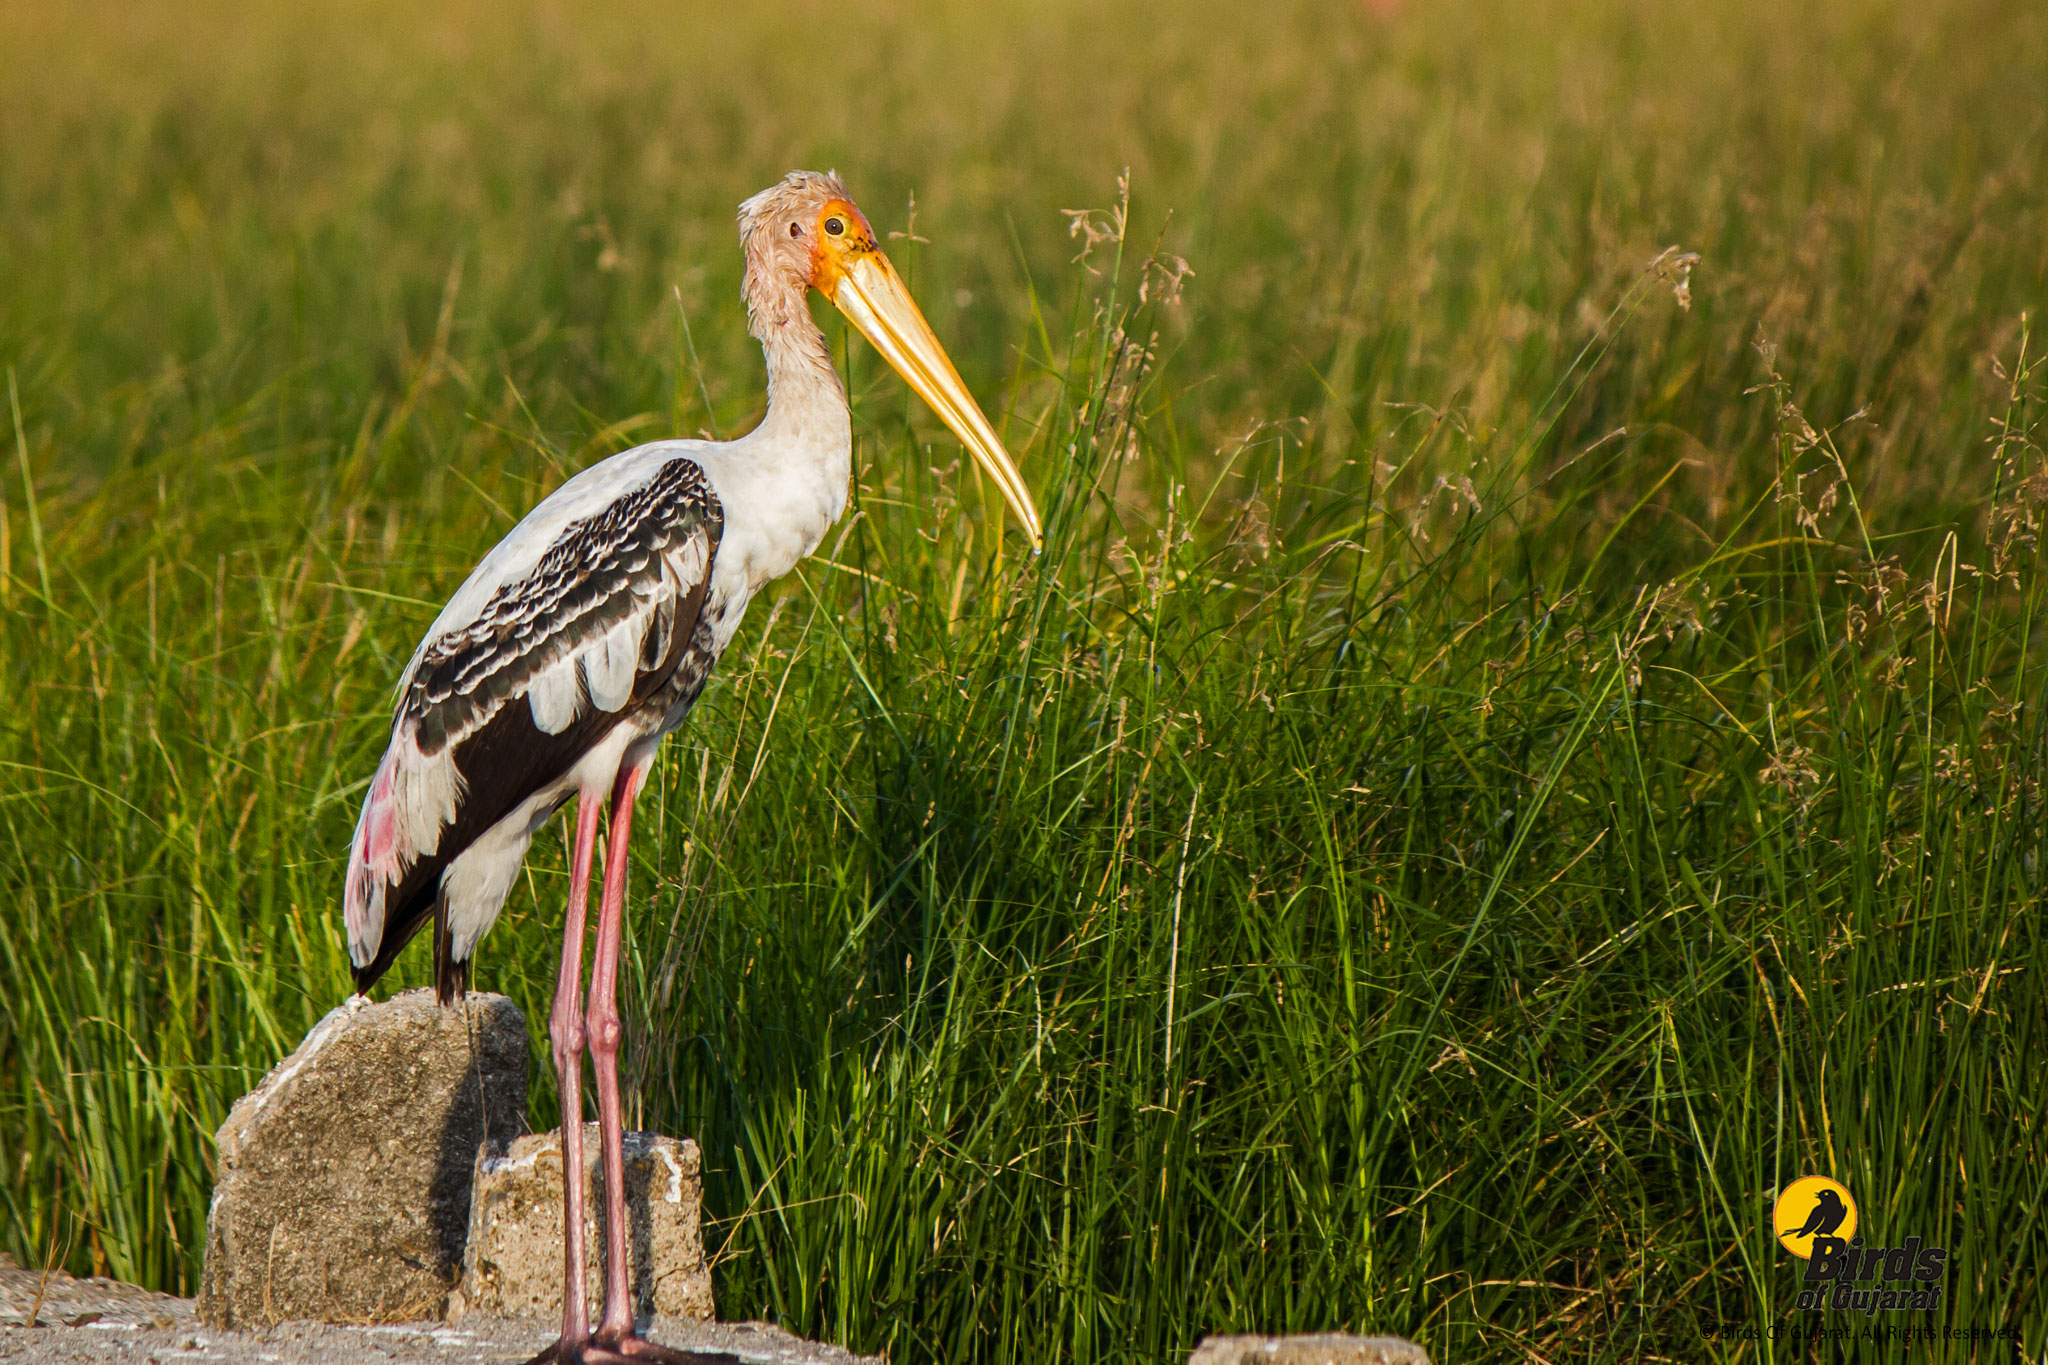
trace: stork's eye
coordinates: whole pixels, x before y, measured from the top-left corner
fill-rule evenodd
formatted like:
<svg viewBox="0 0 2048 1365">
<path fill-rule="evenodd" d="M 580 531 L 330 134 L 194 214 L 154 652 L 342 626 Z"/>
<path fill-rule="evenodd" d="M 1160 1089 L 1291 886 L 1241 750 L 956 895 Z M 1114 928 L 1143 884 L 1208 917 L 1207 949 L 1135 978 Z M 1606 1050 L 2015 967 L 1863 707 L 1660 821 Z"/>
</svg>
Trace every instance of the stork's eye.
<svg viewBox="0 0 2048 1365">
<path fill-rule="evenodd" d="M 791 237 L 800 237 L 802 233 L 801 225 L 794 222 L 790 224 L 789 230 Z"/>
<path fill-rule="evenodd" d="M 845 230 L 845 224 L 841 218 L 835 216 L 826 219 L 823 226 L 826 233 L 836 237 L 842 235 Z"/>
</svg>

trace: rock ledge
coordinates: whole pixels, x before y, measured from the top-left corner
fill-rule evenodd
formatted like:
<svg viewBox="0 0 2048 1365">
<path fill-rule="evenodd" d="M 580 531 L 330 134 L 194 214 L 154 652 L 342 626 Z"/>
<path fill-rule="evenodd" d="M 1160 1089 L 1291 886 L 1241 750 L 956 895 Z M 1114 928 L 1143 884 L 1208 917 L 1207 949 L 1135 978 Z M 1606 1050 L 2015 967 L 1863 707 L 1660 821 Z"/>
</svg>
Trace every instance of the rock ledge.
<svg viewBox="0 0 2048 1365">
<path fill-rule="evenodd" d="M 373 1323 L 438 1318 L 461 1269 L 469 1219 L 472 1171 L 480 1144 L 508 1145 L 524 1127 L 528 1044 L 522 1012 L 504 996 L 476 993 L 459 1007 L 441 1008 L 430 991 L 418 989 L 375 1004 L 358 997 L 330 1012 L 257 1088 L 238 1100 L 218 1134 L 219 1166 L 206 1237 L 199 1316 L 209 1326 L 245 1328 L 298 1319 Z"/>
</svg>

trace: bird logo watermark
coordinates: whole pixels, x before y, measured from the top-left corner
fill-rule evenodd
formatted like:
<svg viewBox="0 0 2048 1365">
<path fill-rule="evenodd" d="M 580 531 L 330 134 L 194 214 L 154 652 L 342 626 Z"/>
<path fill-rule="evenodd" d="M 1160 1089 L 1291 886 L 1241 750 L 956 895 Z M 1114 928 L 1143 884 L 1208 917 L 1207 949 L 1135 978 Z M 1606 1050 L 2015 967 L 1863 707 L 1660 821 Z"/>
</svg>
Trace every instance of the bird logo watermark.
<svg viewBox="0 0 2048 1365">
<path fill-rule="evenodd" d="M 1899 1314 L 1938 1314 L 1943 1309 L 1951 1256 L 1947 1247 L 1928 1245 L 1921 1236 L 1907 1236 L 1897 1243 L 1878 1245 L 1850 1191 L 1839 1180 L 1806 1175 L 1780 1190 L 1770 1212 L 1769 1227 L 1781 1246 L 1793 1255 L 1797 1289 L 1792 1314 L 1775 1307 L 1764 1321 L 1709 1326 L 1707 1337 L 1736 1342 L 1804 1342 L 1810 1350 L 1849 1349 L 1848 1343 L 1904 1348 L 1927 1343 L 2010 1343 L 2018 1351 L 2020 1330 L 2013 1324 L 1967 1325 L 1930 1318 L 1899 1318 Z"/>
<path fill-rule="evenodd" d="M 1814 1312 L 1825 1309 L 1874 1315 L 1879 1312 L 1934 1311 L 1941 1307 L 1949 1252 L 1943 1247 L 1927 1246 L 1919 1236 L 1907 1237 L 1897 1245 L 1866 1245 L 1866 1238 L 1858 1235 L 1859 1209 L 1846 1187 L 1827 1177 L 1806 1176 L 1782 1190 L 1772 1211 L 1772 1227 L 1782 1247 L 1805 1262 L 1796 1307 Z"/>
<path fill-rule="evenodd" d="M 1858 1224 L 1858 1211 L 1854 1200 L 1845 1186 L 1824 1176 L 1808 1176 L 1795 1181 L 1781 1192 L 1774 1207 L 1772 1218 L 1774 1231 L 1780 1244 L 1793 1255 L 1803 1260 L 1810 1259 L 1814 1253 L 1814 1240 L 1818 1237 L 1836 1237 L 1846 1242 L 1855 1235 Z"/>
</svg>

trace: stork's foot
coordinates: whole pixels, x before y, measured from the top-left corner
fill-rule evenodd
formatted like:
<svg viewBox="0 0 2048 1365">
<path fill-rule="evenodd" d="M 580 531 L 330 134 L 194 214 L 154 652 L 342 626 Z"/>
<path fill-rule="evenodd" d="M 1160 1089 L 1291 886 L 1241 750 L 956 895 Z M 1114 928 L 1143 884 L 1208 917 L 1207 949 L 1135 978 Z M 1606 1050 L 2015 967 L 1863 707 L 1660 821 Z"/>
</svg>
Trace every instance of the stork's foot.
<svg viewBox="0 0 2048 1365">
<path fill-rule="evenodd" d="M 708 1352 L 667 1348 L 630 1333 L 600 1344 L 621 1358 L 645 1365 L 742 1365 L 738 1357 L 726 1352 Z"/>
<path fill-rule="evenodd" d="M 676 1350 L 658 1345 L 636 1335 L 626 1335 L 610 1340 L 591 1339 L 572 1346 L 557 1340 L 529 1361 L 526 1365 L 741 1365 L 739 1358 L 728 1353 Z"/>
</svg>

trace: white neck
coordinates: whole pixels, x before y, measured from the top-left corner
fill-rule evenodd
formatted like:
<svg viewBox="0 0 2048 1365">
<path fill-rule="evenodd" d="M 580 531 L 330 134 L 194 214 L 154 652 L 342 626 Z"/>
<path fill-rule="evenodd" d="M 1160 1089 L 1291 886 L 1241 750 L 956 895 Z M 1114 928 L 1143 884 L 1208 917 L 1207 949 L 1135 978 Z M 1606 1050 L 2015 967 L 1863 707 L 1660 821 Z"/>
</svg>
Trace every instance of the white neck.
<svg viewBox="0 0 2048 1365">
<path fill-rule="evenodd" d="M 754 319 L 753 329 L 762 342 L 767 371 L 767 411 L 751 438 L 794 450 L 808 450 L 815 447 L 850 447 L 850 416 L 845 394 L 822 334 L 810 314 L 805 298 L 799 293 L 771 316 L 765 311 Z"/>
<path fill-rule="evenodd" d="M 771 298 L 750 298 L 751 329 L 762 342 L 768 373 L 768 403 L 765 417 L 753 431 L 731 445 L 730 481 L 744 486 L 744 508 L 727 507 L 728 535 L 735 531 L 736 512 L 747 524 L 742 553 L 751 590 L 785 573 L 814 550 L 845 509 L 851 473 L 851 434 L 849 406 L 823 337 L 809 313 L 804 290 L 777 291 Z"/>
</svg>

